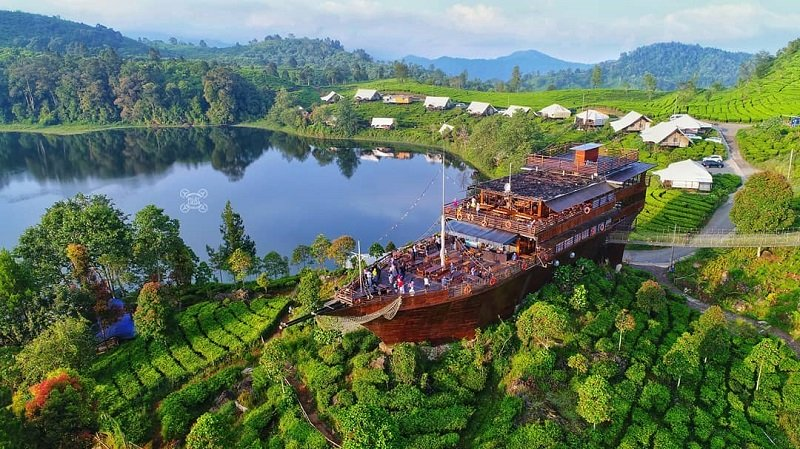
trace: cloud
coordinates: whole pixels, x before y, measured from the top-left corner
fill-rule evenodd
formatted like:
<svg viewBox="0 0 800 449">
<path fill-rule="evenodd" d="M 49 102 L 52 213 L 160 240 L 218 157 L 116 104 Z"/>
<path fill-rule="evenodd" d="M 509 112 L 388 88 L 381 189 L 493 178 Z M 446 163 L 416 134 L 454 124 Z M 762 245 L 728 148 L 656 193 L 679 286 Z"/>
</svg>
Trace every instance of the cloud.
<svg viewBox="0 0 800 449">
<path fill-rule="evenodd" d="M 119 30 L 132 37 L 175 36 L 184 39 L 230 42 L 243 42 L 273 34 L 331 38 L 341 41 L 348 49 L 363 48 L 378 56 L 392 58 L 406 55 L 492 57 L 518 50 L 534 48 L 562 58 L 590 62 L 611 58 L 640 45 L 662 41 L 677 41 L 752 51 L 763 48 L 774 51 L 799 34 L 800 14 L 794 12 L 794 0 L 712 0 L 710 4 L 698 5 L 696 0 L 674 0 L 643 5 L 640 0 L 618 0 L 614 2 L 538 0 L 507 0 L 495 3 L 487 0 L 461 0 L 455 3 L 426 0 L 405 0 L 401 2 L 382 0 L 244 0 L 231 4 L 229 0 L 134 0 L 112 3 L 107 0 L 26 0 L 24 6 L 27 11 L 67 18 L 91 24 L 101 23 Z M 20 0 L 0 0 L 0 8 L 19 9 Z"/>
</svg>

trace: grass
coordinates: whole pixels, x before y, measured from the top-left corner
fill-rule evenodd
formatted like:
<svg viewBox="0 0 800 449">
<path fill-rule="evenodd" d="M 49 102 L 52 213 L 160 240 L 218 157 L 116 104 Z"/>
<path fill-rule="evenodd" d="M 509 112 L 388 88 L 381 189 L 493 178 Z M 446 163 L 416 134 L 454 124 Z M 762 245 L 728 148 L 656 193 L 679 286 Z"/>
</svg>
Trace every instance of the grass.
<svg viewBox="0 0 800 449">
<path fill-rule="evenodd" d="M 796 248 L 775 248 L 759 257 L 755 257 L 756 249 L 751 248 L 741 249 L 701 249 L 693 256 L 676 264 L 675 279 L 679 286 L 691 288 L 693 294 L 707 302 L 718 304 L 726 309 L 759 320 L 764 320 L 777 327 L 792 334 L 795 339 L 800 338 L 800 276 L 800 250 Z"/>
<path fill-rule="evenodd" d="M 795 150 L 793 163 L 794 167 L 790 181 L 795 191 L 800 193 L 800 152 L 800 127 L 791 128 L 781 120 L 773 119 L 747 129 L 743 129 L 738 132 L 736 138 L 743 156 L 756 167 L 767 170 L 773 170 L 786 175 L 788 171 L 791 151 Z"/>
</svg>

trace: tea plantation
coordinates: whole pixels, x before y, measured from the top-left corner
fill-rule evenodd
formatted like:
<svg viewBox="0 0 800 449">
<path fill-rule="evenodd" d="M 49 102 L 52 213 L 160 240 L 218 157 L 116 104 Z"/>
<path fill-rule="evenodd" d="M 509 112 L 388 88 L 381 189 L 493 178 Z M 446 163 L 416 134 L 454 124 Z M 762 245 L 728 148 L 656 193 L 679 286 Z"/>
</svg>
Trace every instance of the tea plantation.
<svg viewBox="0 0 800 449">
<path fill-rule="evenodd" d="M 727 200 L 729 194 L 736 190 L 741 182 L 738 176 L 730 174 L 713 174 L 714 182 L 711 193 L 696 193 L 680 189 L 669 189 L 657 187 L 656 178 L 653 178 L 647 192 L 647 196 L 644 210 L 637 216 L 635 227 L 639 232 L 672 232 L 677 228 L 677 232 L 686 232 L 699 230 L 706 223 L 718 206 Z"/>
<path fill-rule="evenodd" d="M 201 414 L 196 399 L 220 388 L 218 378 L 209 379 L 210 386 L 195 386 L 196 394 L 181 392 L 167 398 L 160 408 L 166 438 L 185 434 L 188 447 L 199 437 L 212 435 L 220 447 L 329 447 L 323 436 L 306 422 L 290 389 L 278 381 L 284 375 L 305 386 L 316 418 L 349 448 L 566 448 L 793 447 L 800 443 L 800 363 L 782 342 L 762 337 L 749 327 L 727 322 L 717 307 L 700 317 L 677 298 L 669 296 L 641 272 L 626 269 L 617 274 L 583 260 L 574 266 L 560 267 L 553 282 L 531 297 L 516 317 L 480 332 L 477 339 L 434 348 L 424 344 L 397 344 L 390 352 L 380 349 L 374 335 L 364 331 L 342 336 L 310 326 L 291 328 L 269 344 L 261 364 L 252 372 L 252 389 L 239 393 L 239 402 L 248 407 L 243 413 L 230 403 Z M 230 375 L 227 387 L 240 392 L 237 376 Z M 176 410 L 167 422 L 166 409 Z"/>
<path fill-rule="evenodd" d="M 100 407 L 120 420 L 130 437 L 142 437 L 148 434 L 153 418 L 147 411 L 151 404 L 192 377 L 244 355 L 245 351 L 261 343 L 261 336 L 276 328 L 278 320 L 289 304 L 289 298 L 262 298 L 255 299 L 249 304 L 237 301 L 226 303 L 206 301 L 191 306 L 176 316 L 177 324 L 164 344 L 139 338 L 122 345 L 112 353 L 101 357 L 89 370 L 89 375 L 97 381 L 95 391 Z"/>
</svg>

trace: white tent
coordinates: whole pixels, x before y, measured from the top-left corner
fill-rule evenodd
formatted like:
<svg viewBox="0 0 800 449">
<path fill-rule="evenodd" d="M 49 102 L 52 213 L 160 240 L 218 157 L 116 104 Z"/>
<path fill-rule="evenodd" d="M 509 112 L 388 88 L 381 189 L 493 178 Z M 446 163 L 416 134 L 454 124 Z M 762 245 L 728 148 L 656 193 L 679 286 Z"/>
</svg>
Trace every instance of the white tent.
<svg viewBox="0 0 800 449">
<path fill-rule="evenodd" d="M 703 191 L 710 191 L 713 184 L 713 177 L 700 163 L 690 160 L 685 160 L 670 164 L 667 168 L 653 172 L 653 174 L 659 177 L 662 185 L 666 187 L 692 189 Z"/>
<path fill-rule="evenodd" d="M 669 121 L 673 123 L 684 132 L 692 133 L 696 133 L 702 129 L 708 129 L 713 127 L 710 123 L 700 121 L 687 114 L 679 114 Z"/>
<path fill-rule="evenodd" d="M 641 131 L 649 127 L 652 122 L 649 118 L 635 111 L 631 111 L 618 120 L 610 122 L 611 127 L 613 128 L 615 132 L 626 131 Z"/>
<path fill-rule="evenodd" d="M 540 115 L 545 118 L 556 119 L 564 119 L 569 118 L 571 114 L 570 110 L 558 104 L 553 104 L 544 108 L 539 111 Z"/>
<path fill-rule="evenodd" d="M 454 126 L 444 123 L 439 129 L 439 133 L 443 135 L 448 133 L 454 130 Z"/>
<path fill-rule="evenodd" d="M 496 109 L 490 104 L 485 102 L 481 102 L 473 101 L 468 105 L 467 112 L 471 115 L 480 116 L 487 115 L 491 115 L 495 113 Z"/>
<path fill-rule="evenodd" d="M 532 109 L 529 107 L 514 105 L 510 105 L 507 109 L 502 112 L 502 114 L 506 116 L 511 117 L 518 112 L 527 113 Z"/>
<path fill-rule="evenodd" d="M 372 118 L 371 123 L 371 127 L 377 129 L 392 129 L 395 125 L 395 118 L 391 118 L 375 117 L 377 118 Z"/>
<path fill-rule="evenodd" d="M 608 115 L 592 109 L 588 109 L 577 114 L 575 121 L 581 125 L 597 126 L 599 127 L 605 125 L 605 124 L 609 117 Z"/>
<path fill-rule="evenodd" d="M 443 110 L 451 108 L 451 102 L 449 97 L 442 97 L 426 96 L 424 103 L 424 107 L 429 110 Z"/>
<path fill-rule="evenodd" d="M 662 146 L 677 147 L 687 147 L 690 143 L 690 139 L 679 129 L 675 123 L 671 122 L 663 122 L 643 130 L 640 134 L 644 142 L 647 142 Z"/>
<path fill-rule="evenodd" d="M 372 101 L 380 99 L 381 97 L 377 90 L 373 89 L 357 89 L 356 93 L 353 98 L 358 101 Z"/>
<path fill-rule="evenodd" d="M 327 95 L 320 97 L 321 101 L 328 103 L 333 103 L 341 99 L 341 95 L 340 95 L 334 91 L 330 91 Z"/>
</svg>

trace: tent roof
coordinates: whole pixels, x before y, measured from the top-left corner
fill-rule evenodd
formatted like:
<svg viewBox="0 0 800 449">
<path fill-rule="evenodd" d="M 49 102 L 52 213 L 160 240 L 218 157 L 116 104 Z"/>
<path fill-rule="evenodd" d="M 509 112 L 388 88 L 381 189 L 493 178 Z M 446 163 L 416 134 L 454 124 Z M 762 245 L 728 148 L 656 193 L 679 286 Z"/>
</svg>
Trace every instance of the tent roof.
<svg viewBox="0 0 800 449">
<path fill-rule="evenodd" d="M 713 126 L 706 122 L 700 121 L 687 114 L 684 114 L 669 122 L 673 123 L 682 130 L 687 129 L 699 129 L 710 128 Z"/>
<path fill-rule="evenodd" d="M 469 104 L 467 111 L 470 113 L 475 113 L 480 114 L 484 113 L 487 109 L 492 108 L 491 104 L 486 102 L 480 102 L 474 101 Z"/>
<path fill-rule="evenodd" d="M 609 116 L 605 114 L 598 111 L 591 109 L 589 109 L 576 114 L 576 117 L 585 120 L 605 120 L 609 118 Z"/>
<path fill-rule="evenodd" d="M 571 112 L 570 111 L 570 110 L 564 107 L 559 104 L 553 104 L 541 109 L 540 112 L 545 113 Z"/>
<path fill-rule="evenodd" d="M 645 118 L 644 119 L 649 122 L 653 122 L 649 118 L 635 111 L 631 111 L 618 120 L 610 122 L 611 127 L 613 128 L 616 133 L 626 128 L 634 123 L 641 118 Z"/>
<path fill-rule="evenodd" d="M 424 105 L 426 107 L 439 107 L 443 108 L 447 106 L 450 101 L 450 97 L 444 97 L 428 96 L 425 98 Z"/>
<path fill-rule="evenodd" d="M 395 118 L 376 117 L 371 119 L 371 126 L 389 126 L 394 125 L 395 121 Z"/>
<path fill-rule="evenodd" d="M 669 180 L 676 181 L 709 182 L 713 182 L 713 177 L 701 164 L 695 161 L 689 159 L 670 164 L 667 168 L 653 172 L 653 174 L 658 176 L 662 181 Z"/>
<path fill-rule="evenodd" d="M 455 127 L 444 122 L 439 129 L 439 133 L 447 132 L 448 131 L 452 131 L 454 128 Z"/>
<path fill-rule="evenodd" d="M 489 228 L 461 221 L 452 220 L 447 222 L 447 233 L 468 239 L 488 244 L 494 244 L 507 245 L 512 243 L 518 239 L 517 234 L 512 233 L 501 230 Z"/>
<path fill-rule="evenodd" d="M 340 97 L 340 95 L 334 91 L 331 91 L 326 95 L 319 98 L 323 101 L 329 101 L 334 98 L 336 97 Z"/>
<path fill-rule="evenodd" d="M 529 112 L 531 108 L 530 107 L 515 105 L 511 105 L 502 113 L 505 115 L 510 117 L 514 115 L 515 113 L 520 112 L 527 113 Z"/>
<path fill-rule="evenodd" d="M 356 98 L 371 98 L 375 96 L 378 92 L 374 89 L 357 89 L 357 90 L 354 96 Z"/>
<path fill-rule="evenodd" d="M 643 130 L 640 134 L 643 140 L 644 141 L 659 144 L 676 131 L 682 134 L 683 133 L 674 122 L 662 122 Z"/>
</svg>

